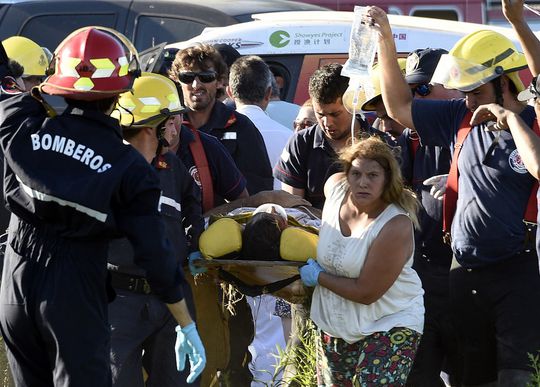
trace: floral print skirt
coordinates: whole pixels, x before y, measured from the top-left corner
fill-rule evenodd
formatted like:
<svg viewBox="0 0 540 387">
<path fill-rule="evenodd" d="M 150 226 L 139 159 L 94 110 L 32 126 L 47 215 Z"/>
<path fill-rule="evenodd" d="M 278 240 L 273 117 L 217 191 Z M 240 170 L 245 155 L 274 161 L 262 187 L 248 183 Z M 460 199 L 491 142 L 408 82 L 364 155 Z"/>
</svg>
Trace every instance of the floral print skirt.
<svg viewBox="0 0 540 387">
<path fill-rule="evenodd" d="M 350 387 L 401 386 L 405 385 L 409 373 L 420 341 L 421 334 L 408 328 L 397 327 L 385 332 L 377 332 L 364 338 L 357 342 L 350 344 L 339 338 L 334 338 L 321 331 L 317 342 L 317 379 L 319 387 Z"/>
</svg>

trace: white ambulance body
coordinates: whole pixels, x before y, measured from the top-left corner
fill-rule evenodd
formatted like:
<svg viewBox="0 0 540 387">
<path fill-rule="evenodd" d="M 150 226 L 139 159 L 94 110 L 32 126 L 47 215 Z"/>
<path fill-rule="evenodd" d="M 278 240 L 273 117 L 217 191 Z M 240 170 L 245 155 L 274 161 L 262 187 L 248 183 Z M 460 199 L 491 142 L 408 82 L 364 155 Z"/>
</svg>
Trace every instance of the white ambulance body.
<svg viewBox="0 0 540 387">
<path fill-rule="evenodd" d="M 255 21 L 225 27 L 207 28 L 198 36 L 186 41 L 166 45 L 166 50 L 175 50 L 190 46 L 198 42 L 213 44 L 224 43 L 233 46 L 241 55 L 259 55 L 270 65 L 274 73 L 281 75 L 286 81 L 281 98 L 301 104 L 308 98 L 307 87 L 310 75 L 320 66 L 330 62 L 344 63 L 347 58 L 353 16 L 353 12 L 310 12 L 284 12 L 252 15 Z M 396 15 L 389 15 L 399 56 L 405 56 L 412 50 L 426 47 L 450 49 L 461 37 L 480 29 L 490 29 L 501 33 L 513 40 L 520 50 L 515 33 L 509 28 L 471 23 Z"/>
</svg>

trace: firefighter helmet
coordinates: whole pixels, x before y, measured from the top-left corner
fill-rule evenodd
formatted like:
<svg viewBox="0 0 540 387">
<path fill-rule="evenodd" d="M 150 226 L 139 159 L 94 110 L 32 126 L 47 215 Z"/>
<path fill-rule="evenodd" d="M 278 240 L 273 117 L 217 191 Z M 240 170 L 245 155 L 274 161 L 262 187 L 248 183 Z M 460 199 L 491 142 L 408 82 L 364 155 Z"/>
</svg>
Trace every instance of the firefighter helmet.
<svg viewBox="0 0 540 387">
<path fill-rule="evenodd" d="M 361 110 L 366 111 L 375 111 L 375 105 L 381 98 L 382 93 L 380 80 L 381 76 L 380 71 L 378 64 L 375 64 L 370 75 L 371 81 L 372 90 L 368 90 L 366 89 L 364 102 L 361 106 Z M 405 74 L 407 60 L 404 58 L 398 58 L 398 63 L 402 74 Z"/>
<path fill-rule="evenodd" d="M 42 47 L 41 47 L 33 41 L 23 36 L 13 36 L 1 42 L 3 43 L 8 58 L 14 60 L 24 67 L 23 77 L 32 76 L 45 76 L 49 63 L 46 53 Z"/>
<path fill-rule="evenodd" d="M 81 100 L 96 100 L 114 96 L 131 89 L 134 79 L 140 74 L 138 56 L 137 51 L 125 36 L 109 28 L 93 26 L 79 29 L 70 34 L 58 47 L 55 51 L 53 60 L 55 68 L 54 74 L 41 85 L 41 89 L 48 94 Z M 122 44 L 127 48 L 130 57 L 128 57 Z"/>
<path fill-rule="evenodd" d="M 133 91 L 126 92 L 120 95 L 116 108 L 112 115 L 119 120 L 121 125 L 125 127 L 156 127 L 167 118 L 172 115 L 180 114 L 186 111 L 185 107 L 181 103 L 179 95 L 176 86 L 173 81 L 166 77 L 158 74 L 143 72 L 140 77 L 135 80 L 133 87 Z"/>
<path fill-rule="evenodd" d="M 467 35 L 459 40 L 450 51 L 449 54 L 442 55 L 432 79 L 433 82 L 442 84 L 448 88 L 469 92 L 505 73 L 516 87 L 518 91 L 524 90 L 524 86 L 518 75 L 518 71 L 527 67 L 527 63 L 524 55 L 518 52 L 512 41 L 503 35 L 494 31 L 486 30 L 480 30 Z"/>
</svg>

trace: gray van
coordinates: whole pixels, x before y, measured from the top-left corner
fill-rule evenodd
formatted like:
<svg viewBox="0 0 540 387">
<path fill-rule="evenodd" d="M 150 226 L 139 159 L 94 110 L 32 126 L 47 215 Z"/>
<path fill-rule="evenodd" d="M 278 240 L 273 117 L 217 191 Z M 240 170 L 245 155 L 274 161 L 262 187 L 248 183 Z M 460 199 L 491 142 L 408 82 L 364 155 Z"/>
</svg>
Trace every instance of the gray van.
<svg viewBox="0 0 540 387">
<path fill-rule="evenodd" d="M 284 0 L 155 0 L 0 0 L 0 41 L 14 35 L 25 36 L 53 51 L 68 34 L 76 29 L 91 25 L 97 25 L 113 28 L 127 36 L 139 51 L 152 47 L 163 42 L 174 42 L 186 40 L 201 33 L 204 28 L 224 26 L 252 20 L 251 14 L 284 11 L 329 10 L 319 6 Z"/>
</svg>

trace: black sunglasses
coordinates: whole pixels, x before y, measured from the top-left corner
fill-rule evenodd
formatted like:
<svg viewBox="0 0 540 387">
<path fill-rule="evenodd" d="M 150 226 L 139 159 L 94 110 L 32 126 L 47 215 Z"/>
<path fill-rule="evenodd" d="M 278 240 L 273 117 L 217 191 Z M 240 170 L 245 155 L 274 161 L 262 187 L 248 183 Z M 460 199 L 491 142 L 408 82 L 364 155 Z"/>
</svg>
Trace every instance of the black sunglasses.
<svg viewBox="0 0 540 387">
<path fill-rule="evenodd" d="M 200 82 L 205 83 L 210 83 L 216 80 L 218 74 L 214 71 L 204 71 L 200 72 L 181 72 L 177 75 L 180 82 L 186 84 L 190 84 L 194 81 L 196 76 Z"/>
<path fill-rule="evenodd" d="M 430 84 L 420 84 L 410 90 L 412 90 L 413 97 L 416 94 L 420 96 L 425 97 L 429 95 L 431 93 L 432 87 Z"/>
</svg>

